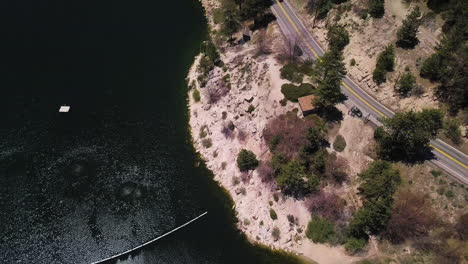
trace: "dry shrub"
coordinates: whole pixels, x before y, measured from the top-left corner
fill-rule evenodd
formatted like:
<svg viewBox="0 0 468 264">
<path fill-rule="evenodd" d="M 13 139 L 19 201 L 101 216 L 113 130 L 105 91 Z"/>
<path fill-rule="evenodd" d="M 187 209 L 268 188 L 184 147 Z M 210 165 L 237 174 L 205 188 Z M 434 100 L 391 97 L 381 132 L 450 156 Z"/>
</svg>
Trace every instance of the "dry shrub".
<svg viewBox="0 0 468 264">
<path fill-rule="evenodd" d="M 244 184 L 249 182 L 251 178 L 251 174 L 250 174 L 247 172 L 243 172 L 242 174 L 241 172 L 240 178 L 241 180 Z"/>
<path fill-rule="evenodd" d="M 271 47 L 271 41 L 268 37 L 268 35 L 266 29 L 262 29 L 257 33 L 256 46 L 256 52 L 258 56 L 268 54 L 270 54 L 272 50 Z"/>
<path fill-rule="evenodd" d="M 329 179 L 338 184 L 342 184 L 343 182 L 347 182 L 349 179 L 347 172 L 349 168 L 348 162 L 345 158 L 337 156 L 336 153 L 331 153 L 333 154 L 328 155 L 325 174 Z"/>
<path fill-rule="evenodd" d="M 222 128 L 221 131 L 223 135 L 227 138 L 233 139 L 232 138 L 234 137 L 234 133 L 231 125 L 232 122 L 228 123 L 224 123 Z"/>
<path fill-rule="evenodd" d="M 208 103 L 211 104 L 218 102 L 219 100 L 229 92 L 231 87 L 230 86 L 229 82 L 226 81 L 222 79 L 221 79 L 216 82 L 216 84 L 206 86 L 208 99 Z"/>
<path fill-rule="evenodd" d="M 262 182 L 272 182 L 274 179 L 274 171 L 269 162 L 262 162 L 258 168 L 257 169 L 258 175 Z"/>
<path fill-rule="evenodd" d="M 333 221 L 337 221 L 343 219 L 344 213 L 344 201 L 337 195 L 333 193 L 329 193 L 322 191 L 317 194 L 310 196 L 305 200 L 305 204 L 309 211 L 314 215 L 318 215 L 322 217 Z"/>
<path fill-rule="evenodd" d="M 409 190 L 403 190 L 397 194 L 395 199 L 391 217 L 386 229 L 385 236 L 393 242 L 402 242 L 408 238 L 413 238 L 427 235 L 429 231 L 438 225 L 438 218 L 436 213 L 433 209 L 428 195 L 420 192 L 413 192 Z"/>
<path fill-rule="evenodd" d="M 238 129 L 237 139 L 242 142 L 246 142 L 245 141 L 247 137 L 247 135 L 244 130 L 240 129 Z"/>
<path fill-rule="evenodd" d="M 286 113 L 288 114 L 281 115 L 272 120 L 268 123 L 263 131 L 263 136 L 267 144 L 271 143 L 273 139 L 281 139 L 277 142 L 275 142 L 275 152 L 279 153 L 290 159 L 297 158 L 301 149 L 308 144 L 307 135 L 308 129 L 314 126 L 314 122 L 308 119 L 306 120 L 301 119 L 293 113 Z"/>
</svg>

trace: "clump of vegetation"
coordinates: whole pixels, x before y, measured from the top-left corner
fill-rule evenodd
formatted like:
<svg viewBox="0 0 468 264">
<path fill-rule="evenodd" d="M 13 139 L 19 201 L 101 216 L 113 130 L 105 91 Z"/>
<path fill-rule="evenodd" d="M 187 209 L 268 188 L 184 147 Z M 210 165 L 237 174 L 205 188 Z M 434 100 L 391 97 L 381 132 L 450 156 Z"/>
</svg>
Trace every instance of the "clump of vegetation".
<svg viewBox="0 0 468 264">
<path fill-rule="evenodd" d="M 466 75 L 466 61 L 468 61 L 468 52 L 466 52 L 466 38 L 464 38 L 468 33 L 468 27 L 466 27 L 466 19 L 468 11 L 463 1 L 451 1 L 450 8 L 445 14 L 446 22 L 443 28 L 445 35 L 436 49 L 436 52 L 423 62 L 420 72 L 421 77 L 425 78 L 438 83 L 435 90 L 435 94 L 439 101 L 447 104 L 451 114 L 455 114 L 461 109 L 468 107 L 468 100 L 466 88 L 468 85 Z"/>
<path fill-rule="evenodd" d="M 287 101 L 289 101 L 285 98 L 284 98 L 279 101 L 281 106 L 286 106 L 287 105 Z"/>
<path fill-rule="evenodd" d="M 266 126 L 263 132 L 263 136 L 266 143 L 270 146 L 270 150 L 275 153 L 282 154 L 285 158 L 290 159 L 294 158 L 298 156 L 302 147 L 306 146 L 308 142 L 307 134 L 309 129 L 315 125 L 313 120 L 304 120 L 291 113 L 281 115 L 271 120 Z"/>
<path fill-rule="evenodd" d="M 390 44 L 390 45 L 385 48 L 378 56 L 375 70 L 373 72 L 373 79 L 375 83 L 379 85 L 384 82 L 386 81 L 386 72 L 393 71 L 394 67 L 395 54 L 394 47 L 394 46 Z"/>
<path fill-rule="evenodd" d="M 192 94 L 192 98 L 193 98 L 195 102 L 199 102 L 201 99 L 200 93 L 198 89 L 193 89 Z"/>
<path fill-rule="evenodd" d="M 210 148 L 212 146 L 212 142 L 211 138 L 206 138 L 202 140 L 202 146 L 206 148 Z"/>
<path fill-rule="evenodd" d="M 396 91 L 401 95 L 399 96 L 405 97 L 409 96 L 411 92 L 415 89 L 416 85 L 416 79 L 414 75 L 410 72 L 405 72 L 398 81 L 397 85 L 396 86 Z"/>
<path fill-rule="evenodd" d="M 255 111 L 255 107 L 251 104 L 251 106 L 250 104 L 246 112 L 250 114 L 254 111 Z"/>
<path fill-rule="evenodd" d="M 299 97 L 301 97 L 312 94 L 314 92 L 314 88 L 312 84 L 307 83 L 303 83 L 297 86 L 293 84 L 283 84 L 281 88 L 281 91 L 287 100 L 294 102 L 297 102 Z"/>
<path fill-rule="evenodd" d="M 454 144 L 458 145 L 462 143 L 462 139 L 461 128 L 460 130 L 461 123 L 458 119 L 454 118 L 450 118 L 445 120 L 444 125 L 444 135 L 448 137 Z"/>
<path fill-rule="evenodd" d="M 227 163 L 228 162 L 222 162 L 221 165 L 221 169 L 224 170 L 226 169 Z"/>
<path fill-rule="evenodd" d="M 239 170 L 243 172 L 246 171 L 253 170 L 258 166 L 259 162 L 256 157 L 256 156 L 253 152 L 248 150 L 242 149 L 239 153 L 237 159 L 237 163 Z"/>
<path fill-rule="evenodd" d="M 200 129 L 199 133 L 199 137 L 201 138 L 205 138 L 207 136 L 207 132 L 208 128 L 206 125 L 203 125 Z"/>
<path fill-rule="evenodd" d="M 303 75 L 301 72 L 297 63 L 289 63 L 285 65 L 280 69 L 280 78 L 288 80 L 294 83 L 301 83 L 303 79 Z"/>
<path fill-rule="evenodd" d="M 277 202 L 279 201 L 279 197 L 278 193 L 274 193 L 273 196 L 274 201 Z"/>
<path fill-rule="evenodd" d="M 350 66 L 355 66 L 356 64 L 356 62 L 354 58 L 350 60 Z"/>
<path fill-rule="evenodd" d="M 383 159 L 389 160 L 413 162 L 424 159 L 429 151 L 428 145 L 431 139 L 435 138 L 438 132 L 442 127 L 442 119 L 443 115 L 440 110 L 432 109 L 425 109 L 420 112 L 413 112 L 413 111 L 395 114 L 392 118 L 386 118 L 382 121 L 383 125 L 375 130 L 374 137 L 378 143 L 377 150 L 378 155 Z"/>
<path fill-rule="evenodd" d="M 330 221 L 326 219 L 319 217 L 316 216 L 312 218 L 312 219 L 308 224 L 306 232 L 306 236 L 310 239 L 315 243 L 323 243 L 328 242 L 329 238 L 334 234 L 334 224 Z"/>
<path fill-rule="evenodd" d="M 333 144 L 333 148 L 335 151 L 342 152 L 346 147 L 346 142 L 343 136 L 339 135 L 337 135 L 335 139 Z"/>
<path fill-rule="evenodd" d="M 389 220 L 393 201 L 393 195 L 401 181 L 399 171 L 393 168 L 390 162 L 382 161 L 375 161 L 370 164 L 368 169 L 358 175 L 360 182 L 358 189 L 358 194 L 363 198 L 363 205 L 354 215 L 349 225 L 349 232 L 351 236 L 357 239 L 367 239 L 369 235 L 377 235 L 384 230 Z"/>
<path fill-rule="evenodd" d="M 301 197 L 313 191 L 316 191 L 319 184 L 319 179 L 314 175 L 306 173 L 306 168 L 302 164 L 295 160 L 292 160 L 286 164 L 281 167 L 280 172 L 276 179 L 278 186 L 286 195 L 290 195 L 296 197 Z"/>
<path fill-rule="evenodd" d="M 349 43 L 350 39 L 349 38 L 349 34 L 343 26 L 335 25 L 331 25 L 328 29 L 327 35 L 329 48 L 338 50 L 342 51 Z"/>
<path fill-rule="evenodd" d="M 438 225 L 438 222 L 436 213 L 432 207 L 430 199 L 428 195 L 422 193 L 405 190 L 399 192 L 396 196 L 390 220 L 389 221 L 384 236 L 393 242 L 398 243 L 405 241 L 407 239 L 415 238 L 427 235 L 432 229 Z"/>
<path fill-rule="evenodd" d="M 385 12 L 385 0 L 369 0 L 368 5 L 368 11 L 370 15 L 374 18 L 382 18 Z"/>
<path fill-rule="evenodd" d="M 287 215 L 287 218 L 290 224 L 291 225 L 295 225 L 296 223 L 296 217 L 295 219 L 294 215 Z"/>
<path fill-rule="evenodd" d="M 273 220 L 277 220 L 278 218 L 277 214 L 274 209 L 270 208 L 269 212 L 270 214 L 271 219 Z"/>
<path fill-rule="evenodd" d="M 228 112 L 224 111 L 222 113 L 222 118 L 224 121 L 227 117 L 227 113 Z"/>
<path fill-rule="evenodd" d="M 317 215 L 323 218 L 333 221 L 337 221 L 342 219 L 343 215 L 344 203 L 342 199 L 334 193 L 330 193 L 321 191 L 317 194 L 313 195 L 306 200 L 305 204 L 307 208 L 313 215 Z"/>
<path fill-rule="evenodd" d="M 360 251 L 366 246 L 367 242 L 365 239 L 359 239 L 352 237 L 350 237 L 345 244 L 345 249 L 348 253 L 353 254 L 355 254 Z"/>
<path fill-rule="evenodd" d="M 419 42 L 417 35 L 419 27 L 422 21 L 420 17 L 421 13 L 417 6 L 406 18 L 397 33 L 398 38 L 397 43 L 398 46 L 404 48 L 414 48 Z"/>
<path fill-rule="evenodd" d="M 272 236 L 275 242 L 276 241 L 280 239 L 280 231 L 278 227 L 274 227 L 272 231 Z"/>
</svg>

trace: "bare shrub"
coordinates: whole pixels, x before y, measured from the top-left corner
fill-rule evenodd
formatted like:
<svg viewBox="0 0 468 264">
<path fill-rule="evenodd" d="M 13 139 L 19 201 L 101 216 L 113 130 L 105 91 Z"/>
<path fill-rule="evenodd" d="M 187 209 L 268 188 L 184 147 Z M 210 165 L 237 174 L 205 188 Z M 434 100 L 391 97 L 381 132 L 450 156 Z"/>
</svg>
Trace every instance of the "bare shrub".
<svg viewBox="0 0 468 264">
<path fill-rule="evenodd" d="M 298 40 L 294 38 L 295 39 L 290 39 L 284 40 L 284 43 L 281 48 L 278 54 L 277 53 L 277 58 L 280 62 L 287 63 L 291 63 L 298 62 L 303 53 L 299 46 L 299 42 Z"/>
<path fill-rule="evenodd" d="M 347 172 L 349 168 L 348 162 L 345 158 L 336 156 L 336 153 L 331 153 L 333 154 L 328 155 L 325 172 L 326 175 L 329 179 L 338 184 L 342 184 L 343 182 L 347 182 L 349 178 Z"/>
<path fill-rule="evenodd" d="M 412 238 L 427 235 L 430 230 L 438 224 L 437 219 L 437 215 L 431 206 L 429 196 L 420 192 L 413 192 L 409 190 L 404 190 L 397 194 L 391 216 L 385 234 L 387 238 L 394 242 L 402 242 L 407 238 Z"/>
<path fill-rule="evenodd" d="M 208 99 L 208 103 L 211 104 L 218 102 L 219 100 L 229 92 L 231 87 L 230 83 L 222 78 L 218 80 L 215 84 L 209 85 L 206 86 L 207 93 Z"/>
<path fill-rule="evenodd" d="M 244 130 L 240 129 L 238 129 L 237 139 L 242 142 L 244 142 L 246 140 L 247 136 L 247 135 Z"/>
<path fill-rule="evenodd" d="M 241 180 L 244 184 L 249 182 L 251 178 L 251 174 L 250 174 L 247 172 L 243 172 L 242 174 L 241 172 L 240 178 Z"/>
<path fill-rule="evenodd" d="M 271 52 L 271 42 L 268 38 L 266 29 L 262 29 L 257 33 L 256 46 L 256 54 L 259 56 L 272 53 Z"/>
<path fill-rule="evenodd" d="M 226 137 L 224 138 L 230 138 L 231 140 L 234 136 L 234 135 L 233 131 L 229 125 L 229 124 L 224 123 L 226 124 L 223 124 L 223 126 L 221 130 L 222 134 Z"/>
<path fill-rule="evenodd" d="M 305 204 L 308 209 L 312 214 L 322 216 L 320 217 L 326 218 L 333 221 L 337 221 L 343 219 L 344 213 L 343 214 L 344 206 L 344 201 L 340 197 L 333 193 L 329 193 L 321 191 L 317 194 L 310 196 L 305 200 Z"/>
<path fill-rule="evenodd" d="M 274 171 L 269 162 L 262 162 L 258 168 L 257 169 L 258 175 L 262 182 L 272 182 L 274 179 Z"/>
<path fill-rule="evenodd" d="M 274 139 L 275 146 L 274 151 L 281 154 L 288 159 L 292 159 L 298 157 L 300 150 L 308 144 L 307 133 L 308 129 L 314 126 L 314 122 L 310 119 L 304 120 L 299 118 L 293 113 L 287 113 L 279 116 L 268 123 L 263 131 L 263 136 L 267 144 L 271 144 Z"/>
</svg>

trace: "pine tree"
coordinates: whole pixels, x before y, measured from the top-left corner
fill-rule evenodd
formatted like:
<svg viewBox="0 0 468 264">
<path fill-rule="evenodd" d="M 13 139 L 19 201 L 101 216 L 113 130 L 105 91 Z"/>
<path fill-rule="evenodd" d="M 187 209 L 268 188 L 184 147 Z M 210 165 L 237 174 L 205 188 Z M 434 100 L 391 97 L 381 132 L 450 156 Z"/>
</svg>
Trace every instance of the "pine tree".
<svg viewBox="0 0 468 264">
<path fill-rule="evenodd" d="M 385 1 L 383 0 L 369 0 L 369 6 L 368 4 L 369 13 L 372 17 L 377 18 L 382 18 L 384 14 L 385 10 L 384 5 L 385 7 Z"/>
<path fill-rule="evenodd" d="M 347 97 L 342 93 L 340 88 L 342 79 L 346 73 L 345 66 L 343 62 L 343 56 L 341 51 L 332 50 L 327 52 L 322 56 L 321 61 L 317 63 L 318 79 L 318 84 L 316 94 L 319 97 L 316 97 L 314 102 L 318 107 L 323 108 L 327 108 L 332 107 L 337 104 L 345 101 Z"/>
<path fill-rule="evenodd" d="M 403 24 L 397 33 L 398 40 L 397 43 L 398 46 L 404 48 L 413 48 L 420 42 L 417 38 L 417 34 L 419 27 L 421 24 L 421 17 L 420 19 L 421 13 L 417 6 L 407 17 L 403 22 Z"/>
<path fill-rule="evenodd" d="M 401 77 L 398 82 L 396 88 L 397 92 L 402 96 L 405 97 L 407 97 L 414 88 L 416 85 L 416 80 L 414 75 L 410 72 L 405 72 Z"/>
<path fill-rule="evenodd" d="M 327 36 L 329 44 L 329 49 L 332 50 L 332 49 L 343 50 L 345 46 L 349 44 L 350 39 L 349 38 L 349 34 L 345 28 L 343 26 L 333 25 L 328 28 Z"/>
</svg>

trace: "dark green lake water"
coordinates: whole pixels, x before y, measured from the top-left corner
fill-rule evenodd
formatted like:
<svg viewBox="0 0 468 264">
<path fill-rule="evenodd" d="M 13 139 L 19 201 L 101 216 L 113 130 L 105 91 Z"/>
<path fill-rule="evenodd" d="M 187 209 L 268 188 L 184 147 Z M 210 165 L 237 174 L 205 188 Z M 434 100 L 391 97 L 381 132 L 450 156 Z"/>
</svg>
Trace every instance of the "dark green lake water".
<svg viewBox="0 0 468 264">
<path fill-rule="evenodd" d="M 196 0 L 160 1 L 89 1 L 5 0 L 0 2 L 0 28 L 2 35 L 0 43 L 0 234 L 0 263 L 89 263 L 129 249 L 171 230 L 205 211 L 210 213 L 203 219 L 139 252 L 123 263 L 291 263 L 287 258 L 248 244 L 236 229 L 229 199 L 213 180 L 211 174 L 198 159 L 190 142 L 187 113 L 185 75 L 206 34 L 206 25 L 201 7 Z M 71 105 L 71 113 L 58 114 L 59 105 Z"/>
</svg>

